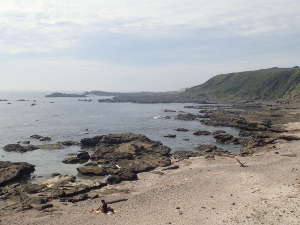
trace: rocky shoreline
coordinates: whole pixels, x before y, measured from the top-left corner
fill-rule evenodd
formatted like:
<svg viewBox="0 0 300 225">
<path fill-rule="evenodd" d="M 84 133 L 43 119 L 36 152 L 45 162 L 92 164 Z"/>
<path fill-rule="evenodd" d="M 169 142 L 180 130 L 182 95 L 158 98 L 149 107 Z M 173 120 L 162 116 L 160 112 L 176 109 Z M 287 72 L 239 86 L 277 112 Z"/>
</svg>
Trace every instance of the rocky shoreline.
<svg viewBox="0 0 300 225">
<path fill-rule="evenodd" d="M 5 145 L 3 150 L 24 153 L 41 149 L 56 149 L 68 146 L 77 145 L 81 147 L 80 151 L 63 159 L 63 163 L 72 164 L 82 164 L 77 167 L 78 176 L 54 174 L 52 178 L 36 183 L 25 182 L 34 170 L 34 165 L 26 163 L 19 163 L 0 161 L 0 197 L 1 205 L 0 212 L 28 210 L 32 209 L 43 210 L 53 207 L 52 200 L 58 200 L 62 202 L 76 202 L 101 197 L 95 191 L 110 185 L 114 185 L 124 181 L 133 181 L 139 179 L 139 173 L 152 171 L 158 168 L 175 169 L 174 162 L 185 160 L 191 157 L 203 157 L 207 160 L 212 160 L 216 157 L 236 157 L 237 155 L 242 157 L 252 155 L 260 151 L 264 146 L 273 146 L 278 140 L 292 141 L 300 139 L 299 137 L 287 134 L 283 124 L 287 122 L 300 120 L 300 113 L 290 113 L 289 105 L 270 105 L 266 104 L 257 108 L 242 107 L 222 106 L 211 106 L 206 109 L 202 106 L 186 106 L 198 112 L 194 113 L 180 113 L 176 115 L 175 119 L 186 121 L 198 121 L 208 126 L 213 126 L 218 128 L 227 127 L 234 127 L 240 130 L 238 138 L 220 129 L 213 132 L 203 130 L 191 131 L 183 127 L 175 130 L 177 132 L 192 132 L 195 136 L 209 135 L 214 137 L 216 142 L 224 145 L 231 144 L 241 145 L 241 151 L 237 154 L 227 151 L 215 145 L 200 145 L 189 151 L 182 151 L 172 152 L 170 148 L 159 142 L 151 140 L 146 135 L 127 133 L 102 135 L 83 139 L 79 142 L 67 141 L 51 144 L 31 145 L 30 142 Z M 51 138 L 38 135 L 30 136 L 42 142 L 51 140 Z M 171 112 L 165 109 L 165 113 Z"/>
</svg>

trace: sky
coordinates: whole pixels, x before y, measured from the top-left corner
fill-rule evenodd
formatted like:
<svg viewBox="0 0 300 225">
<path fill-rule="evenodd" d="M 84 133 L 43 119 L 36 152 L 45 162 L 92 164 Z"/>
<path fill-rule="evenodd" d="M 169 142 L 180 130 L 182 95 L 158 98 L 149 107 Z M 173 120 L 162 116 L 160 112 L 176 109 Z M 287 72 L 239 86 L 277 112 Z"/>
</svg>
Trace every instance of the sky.
<svg viewBox="0 0 300 225">
<path fill-rule="evenodd" d="M 8 0 L 0 0 L 0 91 L 28 90 L 45 91 L 81 91 L 92 90 L 115 91 L 165 91 L 176 90 L 201 84 L 216 74 L 273 67 L 289 67 L 300 65 L 300 0 L 154 0 Z"/>
</svg>

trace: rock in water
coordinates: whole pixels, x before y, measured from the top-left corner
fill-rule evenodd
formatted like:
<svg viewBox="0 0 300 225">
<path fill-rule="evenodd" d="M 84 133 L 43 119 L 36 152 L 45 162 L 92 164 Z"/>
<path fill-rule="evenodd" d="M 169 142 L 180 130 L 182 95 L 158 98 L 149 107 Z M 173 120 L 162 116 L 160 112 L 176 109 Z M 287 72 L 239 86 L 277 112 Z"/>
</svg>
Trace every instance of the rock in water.
<svg viewBox="0 0 300 225">
<path fill-rule="evenodd" d="M 23 146 L 19 144 L 9 144 L 3 147 L 4 151 L 11 152 L 18 152 L 23 153 L 29 151 L 31 151 L 39 149 L 39 147 L 32 145 Z"/>
<path fill-rule="evenodd" d="M 31 164 L 23 162 L 16 162 L 0 161 L 0 186 L 3 186 L 12 182 L 16 182 L 28 177 L 29 177 L 32 172 L 34 172 L 35 168 L 35 166 Z"/>
<path fill-rule="evenodd" d="M 198 130 L 199 131 L 195 131 L 193 134 L 193 135 L 197 136 L 206 135 L 204 136 L 211 135 L 211 132 L 210 131 Z"/>
</svg>

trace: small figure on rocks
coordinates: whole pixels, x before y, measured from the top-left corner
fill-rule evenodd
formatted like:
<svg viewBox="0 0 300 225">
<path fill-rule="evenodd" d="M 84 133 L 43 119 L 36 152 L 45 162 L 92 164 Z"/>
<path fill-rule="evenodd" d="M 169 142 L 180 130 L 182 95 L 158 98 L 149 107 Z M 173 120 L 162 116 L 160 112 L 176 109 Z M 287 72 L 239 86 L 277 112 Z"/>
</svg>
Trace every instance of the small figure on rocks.
<svg viewBox="0 0 300 225">
<path fill-rule="evenodd" d="M 114 209 L 113 209 L 110 207 L 108 205 L 105 200 L 101 200 L 102 206 L 99 207 L 96 211 L 97 213 L 101 213 L 99 212 L 109 215 L 114 214 Z"/>
</svg>

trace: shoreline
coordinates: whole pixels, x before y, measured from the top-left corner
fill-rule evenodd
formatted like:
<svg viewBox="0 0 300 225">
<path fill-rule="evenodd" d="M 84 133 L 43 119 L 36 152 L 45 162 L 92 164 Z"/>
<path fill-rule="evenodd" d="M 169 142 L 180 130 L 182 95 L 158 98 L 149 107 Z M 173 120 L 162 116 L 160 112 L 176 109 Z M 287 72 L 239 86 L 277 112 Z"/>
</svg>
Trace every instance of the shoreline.
<svg viewBox="0 0 300 225">
<path fill-rule="evenodd" d="M 150 172 L 139 173 L 139 181 L 125 181 L 119 184 L 104 187 L 96 191 L 100 197 L 76 203 L 62 203 L 56 200 L 52 202 L 55 207 L 41 211 L 30 210 L 10 215 L 2 215 L 0 224 L 12 225 L 16 224 L 65 224 L 107 224 L 125 225 L 138 224 L 192 224 L 237 224 L 298 224 L 299 218 L 297 198 L 300 198 L 297 173 L 300 169 L 298 155 L 300 141 L 289 141 L 278 139 L 276 143 L 262 146 L 250 156 L 238 158 L 248 167 L 241 167 L 233 157 L 215 156 L 213 160 L 202 156 L 181 160 L 172 160 L 172 166 L 180 166 L 171 170 L 164 170 L 160 167 Z M 108 201 L 123 198 L 129 199 L 128 201 L 112 204 L 115 211 L 114 215 L 100 215 L 90 211 L 99 207 L 101 197 Z M 288 123 L 285 128 L 288 132 L 283 134 L 300 137 L 300 123 Z"/>
</svg>

